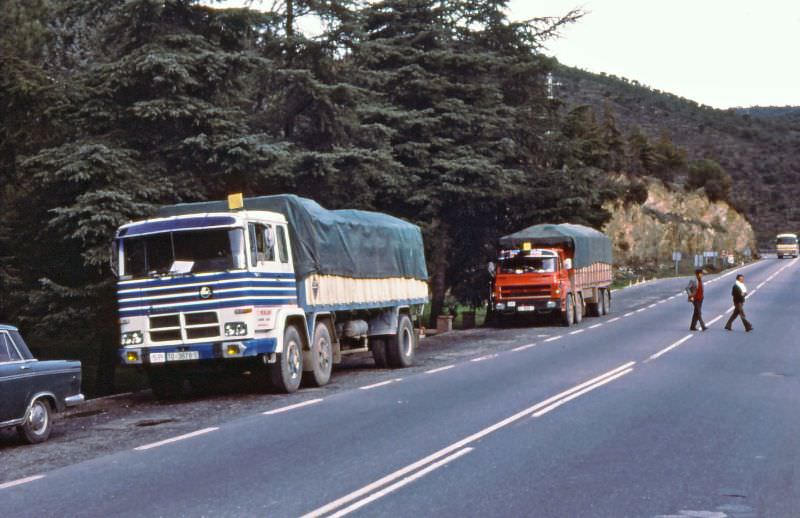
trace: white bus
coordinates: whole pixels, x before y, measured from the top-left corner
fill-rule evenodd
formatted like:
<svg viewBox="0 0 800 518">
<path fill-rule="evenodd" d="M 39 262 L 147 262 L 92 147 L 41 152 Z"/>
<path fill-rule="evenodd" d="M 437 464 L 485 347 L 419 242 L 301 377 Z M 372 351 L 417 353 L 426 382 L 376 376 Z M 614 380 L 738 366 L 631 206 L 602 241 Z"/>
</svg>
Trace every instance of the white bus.
<svg viewBox="0 0 800 518">
<path fill-rule="evenodd" d="M 798 246 L 798 239 L 797 234 L 787 233 L 777 235 L 776 240 L 777 255 L 779 259 L 786 256 L 797 257 L 800 255 L 800 250 Z"/>
</svg>

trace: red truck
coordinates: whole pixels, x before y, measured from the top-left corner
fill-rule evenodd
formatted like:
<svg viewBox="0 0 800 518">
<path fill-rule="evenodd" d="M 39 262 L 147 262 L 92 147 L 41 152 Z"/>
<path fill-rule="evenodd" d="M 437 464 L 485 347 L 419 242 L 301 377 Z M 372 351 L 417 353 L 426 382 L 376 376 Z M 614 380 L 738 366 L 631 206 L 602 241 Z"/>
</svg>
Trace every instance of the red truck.
<svg viewBox="0 0 800 518">
<path fill-rule="evenodd" d="M 612 279 L 612 252 L 610 239 L 601 232 L 585 226 L 570 224 L 542 224 L 529 227 L 515 233 L 500 238 L 497 263 L 490 263 L 489 268 L 492 279 L 490 309 L 495 320 L 517 315 L 549 314 L 557 317 L 564 326 L 570 326 L 581 321 L 584 315 L 598 316 L 607 314 L 611 308 L 610 287 Z"/>
</svg>

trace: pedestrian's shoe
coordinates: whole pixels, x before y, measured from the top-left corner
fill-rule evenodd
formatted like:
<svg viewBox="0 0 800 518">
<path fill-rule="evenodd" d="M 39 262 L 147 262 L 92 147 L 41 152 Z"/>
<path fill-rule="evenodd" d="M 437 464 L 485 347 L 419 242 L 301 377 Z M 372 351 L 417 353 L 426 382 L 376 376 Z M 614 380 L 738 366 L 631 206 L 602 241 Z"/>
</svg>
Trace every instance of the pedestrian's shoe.
<svg viewBox="0 0 800 518">
<path fill-rule="evenodd" d="M 702 331 L 706 331 L 708 328 L 709 327 L 706 326 L 702 327 Z"/>
<path fill-rule="evenodd" d="M 725 326 L 724 329 L 728 331 L 732 331 L 733 330 L 729 327 Z"/>
<path fill-rule="evenodd" d="M 689 330 L 692 331 L 697 331 L 697 329 L 693 327 L 690 327 Z"/>
<path fill-rule="evenodd" d="M 753 331 L 754 328 L 752 327 L 750 327 L 746 329 L 746 332 L 750 332 Z"/>
</svg>

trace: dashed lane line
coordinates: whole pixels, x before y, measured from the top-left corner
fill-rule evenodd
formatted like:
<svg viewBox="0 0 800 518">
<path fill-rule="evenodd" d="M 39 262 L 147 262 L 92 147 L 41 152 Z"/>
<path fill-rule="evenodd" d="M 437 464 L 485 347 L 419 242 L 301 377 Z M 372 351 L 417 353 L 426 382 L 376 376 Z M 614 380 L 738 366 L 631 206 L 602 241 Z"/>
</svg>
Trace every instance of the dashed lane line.
<svg viewBox="0 0 800 518">
<path fill-rule="evenodd" d="M 620 317 L 615 317 L 611 319 L 607 322 L 609 323 L 612 323 L 616 321 L 620 320 Z"/>
<path fill-rule="evenodd" d="M 283 407 L 263 412 L 264 415 L 273 415 L 315 404 L 323 401 L 323 398 L 318 398 Z"/>
<path fill-rule="evenodd" d="M 595 324 L 589 327 L 589 329 L 594 329 L 603 326 L 603 323 L 597 323 L 599 324 Z"/>
<path fill-rule="evenodd" d="M 598 382 L 555 402 L 548 406 L 532 414 L 532 417 L 539 417 L 559 407 L 568 402 L 617 379 L 628 374 L 633 371 L 633 368 L 629 368 L 610 377 L 604 379 Z"/>
<path fill-rule="evenodd" d="M 723 318 L 724 314 L 721 314 L 714 318 L 710 321 L 708 322 L 707 326 L 711 326 L 722 318 Z"/>
<path fill-rule="evenodd" d="M 401 381 L 402 381 L 402 378 L 396 378 L 392 379 L 377 383 L 360 387 L 358 388 L 361 390 L 367 390 L 379 387 L 384 386 Z"/>
<path fill-rule="evenodd" d="M 572 335 L 576 335 L 584 332 L 586 330 L 582 329 L 578 329 L 578 330 L 573 331 L 568 334 Z"/>
<path fill-rule="evenodd" d="M 543 340 L 546 342 L 550 342 L 561 339 L 563 336 L 564 335 L 559 335 Z"/>
<path fill-rule="evenodd" d="M 634 314 L 636 312 L 632 311 L 630 312 L 629 312 L 623 315 L 623 317 L 628 317 Z"/>
<path fill-rule="evenodd" d="M 0 484 L 0 490 L 1 490 L 17 486 L 38 480 L 39 480 L 45 477 L 45 475 L 35 475 L 15 480 L 3 483 Z"/>
<path fill-rule="evenodd" d="M 512 352 L 517 352 L 531 348 L 536 346 L 538 344 L 534 343 L 529 343 L 531 344 L 527 344 L 511 349 Z"/>
<path fill-rule="evenodd" d="M 213 432 L 219 429 L 219 427 L 209 427 L 200 430 L 152 443 L 134 448 L 137 451 L 143 451 L 191 438 Z"/>
<path fill-rule="evenodd" d="M 426 371 L 424 372 L 427 374 L 432 374 L 444 371 L 451 369 L 455 367 L 455 365 L 448 365 L 446 366 L 437 368 Z"/>
<path fill-rule="evenodd" d="M 689 334 L 662 350 L 650 356 L 647 361 L 655 360 L 656 359 L 679 346 L 685 342 L 693 337 L 693 335 Z"/>
<path fill-rule="evenodd" d="M 478 362 L 493 359 L 495 358 L 499 355 L 495 353 L 496 354 L 490 354 L 471 359 L 470 361 L 473 362 Z"/>
</svg>

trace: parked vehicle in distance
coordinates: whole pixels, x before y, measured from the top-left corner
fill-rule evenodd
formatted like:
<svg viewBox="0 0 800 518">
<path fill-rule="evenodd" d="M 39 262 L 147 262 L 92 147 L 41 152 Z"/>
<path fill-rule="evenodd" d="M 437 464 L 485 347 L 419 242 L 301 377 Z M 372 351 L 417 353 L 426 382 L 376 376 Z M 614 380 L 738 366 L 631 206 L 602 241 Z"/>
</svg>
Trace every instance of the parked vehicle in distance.
<svg viewBox="0 0 800 518">
<path fill-rule="evenodd" d="M 800 256 L 800 248 L 798 244 L 798 237 L 796 234 L 788 233 L 785 233 L 776 235 L 776 245 L 777 255 L 779 259 L 786 257 L 796 257 Z"/>
<path fill-rule="evenodd" d="M 490 308 L 495 319 L 516 315 L 549 314 L 558 316 L 564 327 L 581 321 L 584 315 L 597 316 L 608 314 L 611 310 L 612 252 L 610 239 L 599 231 L 584 226 L 571 224 L 544 224 L 533 226 L 501 238 L 497 261 L 489 266 L 492 277 Z"/>
<path fill-rule="evenodd" d="M 413 363 L 418 338 L 412 321 L 418 319 L 428 298 L 427 274 L 421 230 L 416 226 L 385 214 L 352 210 L 327 210 L 310 200 L 287 194 L 243 199 L 235 194 L 228 201 L 182 204 L 161 208 L 157 218 L 126 224 L 118 230 L 115 242 L 122 362 L 143 369 L 157 398 L 179 396 L 185 379 L 198 382 L 217 369 L 254 372 L 283 392 L 297 391 L 304 376 L 317 386 L 328 384 L 333 364 L 350 352 L 371 351 L 377 366 L 407 367 Z"/>
<path fill-rule="evenodd" d="M 0 324 L 0 428 L 16 427 L 20 438 L 29 443 L 39 443 L 48 439 L 52 431 L 54 415 L 83 402 L 85 397 L 80 393 L 81 384 L 81 363 L 77 361 L 56 360 L 39 361 L 34 358 L 16 327 Z"/>
</svg>

